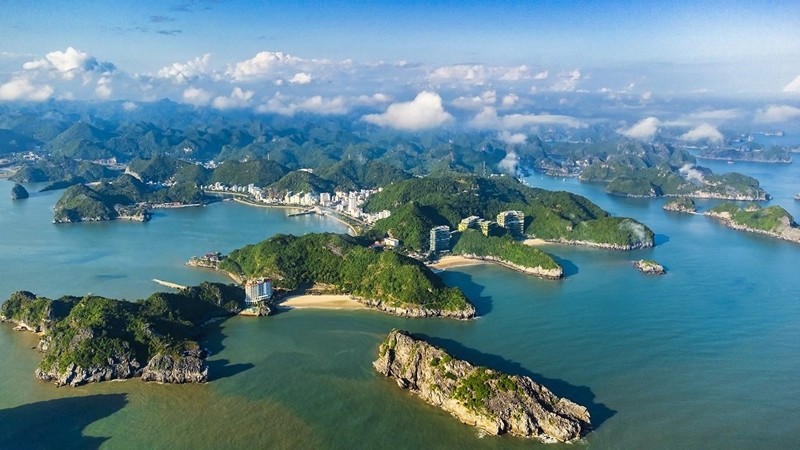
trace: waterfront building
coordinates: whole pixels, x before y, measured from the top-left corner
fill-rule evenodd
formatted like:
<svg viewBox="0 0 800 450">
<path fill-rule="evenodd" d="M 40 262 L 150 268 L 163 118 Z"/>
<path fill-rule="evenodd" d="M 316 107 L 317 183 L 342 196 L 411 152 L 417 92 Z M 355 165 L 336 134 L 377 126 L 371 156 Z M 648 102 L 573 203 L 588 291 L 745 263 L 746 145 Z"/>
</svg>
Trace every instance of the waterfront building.
<svg viewBox="0 0 800 450">
<path fill-rule="evenodd" d="M 273 293 L 271 279 L 265 278 L 258 278 L 260 279 L 248 280 L 244 285 L 246 296 L 246 303 L 250 304 L 265 301 L 271 298 Z"/>
<path fill-rule="evenodd" d="M 490 233 L 495 224 L 495 222 L 483 219 L 480 219 L 477 223 L 478 227 L 485 236 L 489 236 Z"/>
<path fill-rule="evenodd" d="M 397 239 L 390 237 L 386 237 L 383 241 L 385 246 L 395 248 L 399 247 L 400 241 Z"/>
<path fill-rule="evenodd" d="M 509 233 L 516 237 L 521 237 L 524 233 L 524 215 L 523 211 L 509 210 L 501 212 L 497 216 L 497 224 L 501 227 L 505 228 Z"/>
<path fill-rule="evenodd" d="M 433 227 L 430 231 L 430 250 L 435 253 L 448 250 L 450 249 L 450 228 L 446 224 L 441 226 Z"/>
<path fill-rule="evenodd" d="M 477 224 L 480 219 L 480 217 L 472 215 L 468 217 L 461 220 L 458 226 L 458 231 L 462 232 L 469 228 L 475 228 Z"/>
</svg>

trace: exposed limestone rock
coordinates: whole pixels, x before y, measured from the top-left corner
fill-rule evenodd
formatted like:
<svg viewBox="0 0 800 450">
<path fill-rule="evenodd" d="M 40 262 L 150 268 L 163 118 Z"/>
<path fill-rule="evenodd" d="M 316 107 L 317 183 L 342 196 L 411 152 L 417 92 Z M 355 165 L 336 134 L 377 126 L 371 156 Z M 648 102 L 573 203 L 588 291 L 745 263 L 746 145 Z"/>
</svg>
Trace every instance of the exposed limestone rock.
<svg viewBox="0 0 800 450">
<path fill-rule="evenodd" d="M 634 262 L 634 266 L 643 273 L 648 274 L 657 275 L 661 275 L 666 274 L 666 269 L 660 264 L 654 261 L 650 260 L 639 260 Z"/>
<path fill-rule="evenodd" d="M 691 213 L 697 212 L 696 205 L 692 199 L 683 197 L 685 198 L 678 198 L 667 203 L 662 207 L 666 211 L 674 212 Z"/>
<path fill-rule="evenodd" d="M 558 397 L 543 386 L 524 376 L 508 375 L 453 358 L 442 350 L 410 336 L 407 332 L 395 329 L 391 331 L 380 347 L 379 358 L 372 364 L 378 372 L 395 380 L 400 387 L 409 390 L 431 404 L 447 411 L 464 423 L 475 426 L 493 435 L 506 433 L 527 438 L 536 438 L 546 442 L 569 442 L 578 439 L 590 429 L 590 417 L 587 409 L 567 399 Z"/>
<path fill-rule="evenodd" d="M 476 312 L 475 308 L 472 304 L 468 303 L 465 309 L 459 310 L 452 310 L 432 309 L 416 307 L 402 307 L 387 305 L 380 300 L 352 297 L 357 301 L 369 307 L 377 309 L 397 316 L 421 318 L 426 317 L 443 317 L 464 320 L 472 319 L 476 316 Z"/>
<path fill-rule="evenodd" d="M 149 361 L 142 374 L 143 381 L 153 381 L 165 383 L 202 383 L 207 382 L 208 376 L 208 367 L 205 361 L 205 355 L 203 351 L 196 350 L 194 351 L 187 351 L 177 357 L 170 355 L 159 354 L 155 356 Z"/>
<path fill-rule="evenodd" d="M 25 199 L 29 197 L 29 193 L 21 184 L 15 183 L 11 191 L 11 196 L 12 200 Z"/>
<path fill-rule="evenodd" d="M 563 268 L 559 266 L 559 267 L 552 269 L 545 269 L 540 266 L 532 267 L 528 267 L 520 265 L 492 256 L 480 256 L 472 254 L 462 254 L 463 258 L 487 261 L 493 262 L 516 271 L 529 275 L 531 275 L 546 279 L 551 279 L 555 280 L 563 277 Z"/>
</svg>

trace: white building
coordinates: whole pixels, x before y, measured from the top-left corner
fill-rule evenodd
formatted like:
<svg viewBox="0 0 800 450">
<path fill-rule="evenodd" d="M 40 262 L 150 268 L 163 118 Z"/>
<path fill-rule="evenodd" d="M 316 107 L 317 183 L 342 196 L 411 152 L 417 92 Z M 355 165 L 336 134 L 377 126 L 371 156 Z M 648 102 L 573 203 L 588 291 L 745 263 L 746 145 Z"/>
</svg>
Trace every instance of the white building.
<svg viewBox="0 0 800 450">
<path fill-rule="evenodd" d="M 260 278 L 253 280 L 249 280 L 244 284 L 245 289 L 246 299 L 245 298 L 246 303 L 251 304 L 260 302 L 271 299 L 273 293 L 271 280 L 267 278 Z"/>
</svg>

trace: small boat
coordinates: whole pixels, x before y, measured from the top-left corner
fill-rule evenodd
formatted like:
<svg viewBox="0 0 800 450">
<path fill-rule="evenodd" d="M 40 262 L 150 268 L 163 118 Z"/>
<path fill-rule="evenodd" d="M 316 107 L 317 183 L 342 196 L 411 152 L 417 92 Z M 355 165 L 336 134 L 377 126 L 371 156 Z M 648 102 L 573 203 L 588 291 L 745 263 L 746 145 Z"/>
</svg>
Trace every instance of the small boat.
<svg viewBox="0 0 800 450">
<path fill-rule="evenodd" d="M 796 196 L 794 197 L 796 201 L 797 200 L 800 201 L 800 193 L 796 194 L 798 195 L 794 195 Z"/>
</svg>

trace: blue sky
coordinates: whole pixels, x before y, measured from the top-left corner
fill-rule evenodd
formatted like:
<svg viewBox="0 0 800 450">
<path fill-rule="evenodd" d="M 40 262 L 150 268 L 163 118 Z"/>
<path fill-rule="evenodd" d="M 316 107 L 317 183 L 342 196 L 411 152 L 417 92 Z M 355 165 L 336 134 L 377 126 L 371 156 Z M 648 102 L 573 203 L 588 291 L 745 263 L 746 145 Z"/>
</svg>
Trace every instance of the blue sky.
<svg viewBox="0 0 800 450">
<path fill-rule="evenodd" d="M 48 98 L 147 101 L 165 97 L 202 106 L 260 108 L 265 111 L 288 113 L 317 109 L 325 113 L 339 113 L 357 106 L 377 107 L 394 100 L 411 100 L 420 92 L 436 92 L 446 103 L 500 106 L 509 94 L 518 97 L 505 106 L 535 105 L 547 93 L 589 94 L 643 100 L 707 95 L 722 98 L 762 98 L 771 103 L 796 107 L 800 88 L 800 1 L 555 2 L 531 1 L 478 2 L 474 1 L 314 2 L 270 1 L 109 2 L 17 1 L 0 1 L 0 101 L 40 101 Z M 562 104 L 571 98 L 555 98 Z"/>
</svg>

